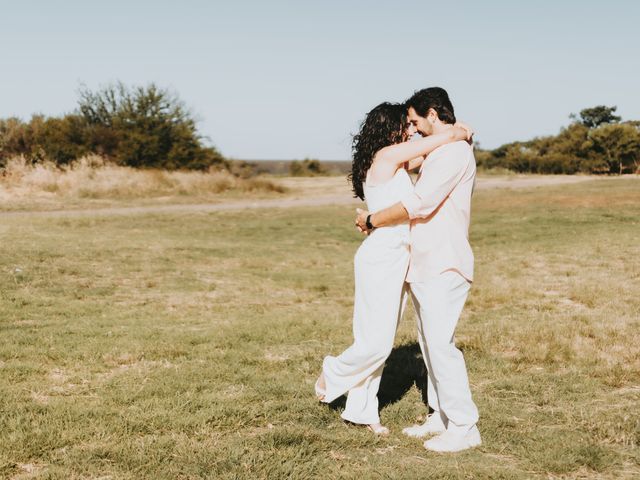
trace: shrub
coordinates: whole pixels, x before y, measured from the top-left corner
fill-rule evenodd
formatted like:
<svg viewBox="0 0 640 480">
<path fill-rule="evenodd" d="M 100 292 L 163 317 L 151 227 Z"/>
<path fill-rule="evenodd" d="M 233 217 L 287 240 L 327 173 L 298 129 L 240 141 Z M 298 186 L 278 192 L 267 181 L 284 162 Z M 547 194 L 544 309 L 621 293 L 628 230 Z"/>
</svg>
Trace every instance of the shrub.
<svg viewBox="0 0 640 480">
<path fill-rule="evenodd" d="M 324 167 L 319 160 L 313 159 L 305 158 L 302 162 L 295 160 L 290 163 L 289 168 L 289 172 L 291 176 L 322 176 L 330 174 Z"/>
<path fill-rule="evenodd" d="M 476 156 L 478 166 L 486 169 L 505 168 L 517 172 L 564 174 L 573 174 L 579 172 L 596 174 L 609 173 L 621 174 L 640 171 L 640 122 L 631 121 L 619 123 L 620 117 L 613 115 L 615 107 L 598 106 L 581 111 L 579 120 L 573 115 L 574 122 L 562 129 L 557 136 L 538 137 L 526 142 L 516 142 L 503 145 L 491 151 L 477 151 Z"/>
</svg>

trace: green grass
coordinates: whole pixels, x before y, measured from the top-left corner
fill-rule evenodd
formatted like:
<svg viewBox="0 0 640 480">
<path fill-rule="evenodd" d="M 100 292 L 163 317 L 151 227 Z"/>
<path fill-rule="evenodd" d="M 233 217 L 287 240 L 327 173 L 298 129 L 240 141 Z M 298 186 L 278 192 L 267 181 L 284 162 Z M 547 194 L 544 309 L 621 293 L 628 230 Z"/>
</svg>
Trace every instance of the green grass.
<svg viewBox="0 0 640 480">
<path fill-rule="evenodd" d="M 0 225 L 0 478 L 216 478 L 501 479 L 524 478 L 637 478 L 640 474 L 640 295 L 640 183 L 630 179 L 523 190 L 478 191 L 475 197 L 471 236 L 476 256 L 476 280 L 458 330 L 458 345 L 464 350 L 484 441 L 480 448 L 454 455 L 437 455 L 423 450 L 421 442 L 403 437 L 399 431 L 426 413 L 421 393 L 422 371 L 411 313 L 403 320 L 381 389 L 381 419 L 393 432 L 388 438 L 375 438 L 365 429 L 344 424 L 339 418 L 340 402 L 332 408 L 316 403 L 312 388 L 324 354 L 337 354 L 351 343 L 352 259 L 361 238 L 352 228 L 352 207 L 332 207 L 209 213 L 85 217 L 6 217 Z"/>
</svg>

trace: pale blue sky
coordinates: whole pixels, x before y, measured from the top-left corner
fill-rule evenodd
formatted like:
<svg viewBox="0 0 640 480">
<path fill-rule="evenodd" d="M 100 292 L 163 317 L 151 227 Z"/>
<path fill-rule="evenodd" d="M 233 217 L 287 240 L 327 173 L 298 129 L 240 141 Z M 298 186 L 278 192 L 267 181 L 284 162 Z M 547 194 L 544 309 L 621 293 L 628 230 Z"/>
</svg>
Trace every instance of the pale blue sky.
<svg viewBox="0 0 640 480">
<path fill-rule="evenodd" d="M 94 89 L 117 79 L 129 84 L 155 83 L 175 90 L 200 120 L 199 128 L 224 155 L 242 159 L 349 158 L 351 137 L 366 112 L 383 100 L 404 101 L 415 89 L 440 85 L 449 91 L 458 117 L 472 124 L 483 147 L 555 133 L 569 122 L 568 114 L 596 104 L 617 105 L 619 114 L 626 119 L 640 119 L 640 54 L 640 1 L 461 1 L 452 2 L 412 1 L 206 1 L 118 0 L 102 1 L 0 1 L 0 58 L 1 62 L 0 117 L 17 116 L 27 119 L 35 112 L 56 116 L 75 109 L 79 83 Z"/>
</svg>

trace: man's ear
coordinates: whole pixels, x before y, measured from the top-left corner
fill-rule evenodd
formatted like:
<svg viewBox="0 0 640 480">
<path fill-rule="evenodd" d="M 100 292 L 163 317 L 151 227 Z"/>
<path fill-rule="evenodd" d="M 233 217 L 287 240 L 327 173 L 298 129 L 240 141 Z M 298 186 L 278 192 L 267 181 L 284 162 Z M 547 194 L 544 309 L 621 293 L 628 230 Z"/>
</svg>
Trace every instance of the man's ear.
<svg viewBox="0 0 640 480">
<path fill-rule="evenodd" d="M 437 113 L 434 108 L 429 108 L 427 114 L 427 119 L 428 119 L 430 123 L 435 123 L 439 118 Z"/>
</svg>

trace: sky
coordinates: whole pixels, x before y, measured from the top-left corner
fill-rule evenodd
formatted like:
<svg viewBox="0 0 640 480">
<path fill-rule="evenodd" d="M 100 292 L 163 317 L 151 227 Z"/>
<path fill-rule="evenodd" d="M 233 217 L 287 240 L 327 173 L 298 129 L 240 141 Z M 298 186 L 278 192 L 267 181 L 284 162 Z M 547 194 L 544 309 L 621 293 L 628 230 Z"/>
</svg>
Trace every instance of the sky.
<svg viewBox="0 0 640 480">
<path fill-rule="evenodd" d="M 361 0 L 288 1 L 112 0 L 108 2 L 68 0 L 0 0 L 0 117 L 17 116 L 27 121 L 34 112 L 57 117 L 75 110 L 81 84 L 94 91 L 116 80 L 132 86 L 154 83 L 177 94 L 198 120 L 199 132 L 227 157 L 247 160 L 316 158 L 324 160 L 349 160 L 352 136 L 368 111 L 383 101 L 404 101 L 417 89 L 438 85 L 448 90 L 458 118 L 472 125 L 482 148 L 494 148 L 504 143 L 556 133 L 570 122 L 568 115 L 598 104 L 617 106 L 622 119 L 640 119 L 640 1 L 544 0 L 525 2 L 503 1 L 391 1 Z"/>
</svg>

